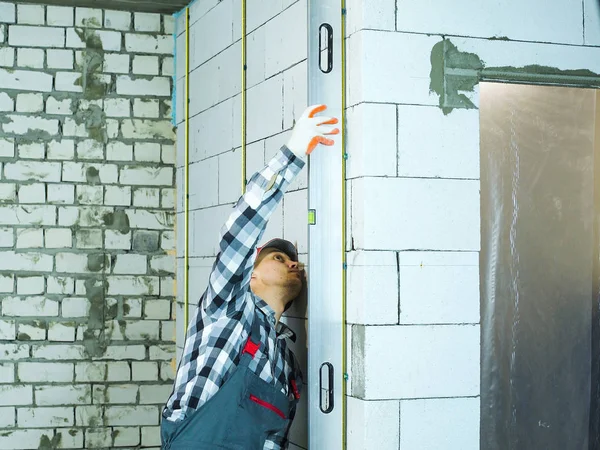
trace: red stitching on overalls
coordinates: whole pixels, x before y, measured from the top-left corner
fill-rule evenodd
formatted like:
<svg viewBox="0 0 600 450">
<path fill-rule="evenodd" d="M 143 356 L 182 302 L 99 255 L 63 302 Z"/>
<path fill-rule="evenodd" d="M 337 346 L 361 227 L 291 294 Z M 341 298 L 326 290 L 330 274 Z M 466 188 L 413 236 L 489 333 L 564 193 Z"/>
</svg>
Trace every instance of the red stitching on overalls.
<svg viewBox="0 0 600 450">
<path fill-rule="evenodd" d="M 297 387 L 296 381 L 292 379 L 291 381 L 291 385 L 293 390 L 294 395 L 296 399 L 300 399 L 300 394 Z"/>
<path fill-rule="evenodd" d="M 273 405 L 260 399 L 257 397 L 251 394 L 249 399 L 260 405 L 274 412 L 280 416 L 281 418 L 286 419 L 286 418 L 283 412 Z"/>
</svg>

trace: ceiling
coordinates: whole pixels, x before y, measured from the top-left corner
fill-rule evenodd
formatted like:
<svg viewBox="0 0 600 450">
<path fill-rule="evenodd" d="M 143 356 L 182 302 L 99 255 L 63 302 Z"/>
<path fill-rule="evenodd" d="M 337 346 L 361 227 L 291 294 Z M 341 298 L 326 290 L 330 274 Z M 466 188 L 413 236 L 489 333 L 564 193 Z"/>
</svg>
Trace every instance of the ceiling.
<svg viewBox="0 0 600 450">
<path fill-rule="evenodd" d="M 189 4 L 191 0 L 14 0 L 18 3 L 25 3 L 68 6 L 90 7 L 97 8 L 119 10 L 138 12 L 171 13 L 177 12 Z"/>
</svg>

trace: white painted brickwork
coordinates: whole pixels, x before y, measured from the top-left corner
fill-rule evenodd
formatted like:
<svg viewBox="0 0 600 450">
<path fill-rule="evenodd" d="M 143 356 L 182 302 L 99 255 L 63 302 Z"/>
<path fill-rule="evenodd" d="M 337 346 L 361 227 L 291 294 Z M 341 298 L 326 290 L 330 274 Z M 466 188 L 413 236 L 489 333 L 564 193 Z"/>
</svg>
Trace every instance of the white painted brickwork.
<svg viewBox="0 0 600 450">
<path fill-rule="evenodd" d="M 119 11 L 0 2 L 0 183 L 0 449 L 72 448 L 159 448 L 159 412 L 172 386 L 171 360 L 175 353 L 174 307 L 174 201 L 174 135 L 170 121 L 171 84 L 169 64 L 173 64 L 173 18 L 160 15 L 138 15 Z M 84 62 L 99 57 L 103 63 L 92 68 Z"/>
</svg>

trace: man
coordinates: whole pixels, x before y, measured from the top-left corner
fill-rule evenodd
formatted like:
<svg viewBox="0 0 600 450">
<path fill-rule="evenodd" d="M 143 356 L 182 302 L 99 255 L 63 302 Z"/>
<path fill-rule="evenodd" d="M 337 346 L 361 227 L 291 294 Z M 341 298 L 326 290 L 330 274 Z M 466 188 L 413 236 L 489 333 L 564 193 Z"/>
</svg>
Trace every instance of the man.
<svg viewBox="0 0 600 450">
<path fill-rule="evenodd" d="M 301 291 L 305 274 L 298 265 L 298 255 L 294 245 L 282 239 L 271 240 L 261 248 L 257 247 L 271 215 L 283 197 L 286 189 L 305 164 L 305 159 L 319 144 L 332 145 L 333 141 L 325 136 L 337 134 L 337 119 L 314 116 L 327 108 L 323 105 L 309 107 L 296 124 L 290 140 L 263 169 L 250 179 L 246 192 L 239 200 L 221 232 L 220 251 L 213 266 L 208 285 L 195 315 L 190 321 L 184 349 L 171 395 L 162 413 L 161 436 L 164 450 L 210 450 L 214 449 L 245 450 L 284 449 L 288 448 L 288 434 L 300 395 L 302 376 L 296 359 L 285 340 L 295 338 L 292 331 L 280 322 L 281 315 Z"/>
</svg>

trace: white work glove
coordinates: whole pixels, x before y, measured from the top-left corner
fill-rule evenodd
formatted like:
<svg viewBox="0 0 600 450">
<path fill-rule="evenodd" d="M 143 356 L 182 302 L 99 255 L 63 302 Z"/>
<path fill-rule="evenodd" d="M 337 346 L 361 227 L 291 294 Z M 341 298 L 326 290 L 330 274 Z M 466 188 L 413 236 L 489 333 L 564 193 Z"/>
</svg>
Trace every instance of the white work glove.
<svg viewBox="0 0 600 450">
<path fill-rule="evenodd" d="M 335 135 L 339 133 L 339 129 L 332 126 L 338 123 L 338 118 L 322 117 L 313 117 L 318 113 L 327 109 L 326 105 L 314 105 L 307 108 L 295 124 L 292 134 L 287 146 L 296 156 L 304 160 L 316 147 L 319 144 L 330 146 L 334 144 L 334 140 L 324 137 L 328 135 Z"/>
</svg>

